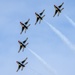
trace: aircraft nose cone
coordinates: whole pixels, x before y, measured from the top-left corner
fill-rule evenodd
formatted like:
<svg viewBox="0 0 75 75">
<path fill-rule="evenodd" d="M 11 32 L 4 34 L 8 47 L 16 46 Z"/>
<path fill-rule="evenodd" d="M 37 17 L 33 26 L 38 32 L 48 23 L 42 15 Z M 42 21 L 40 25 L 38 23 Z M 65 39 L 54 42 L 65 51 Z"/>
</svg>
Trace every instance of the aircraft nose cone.
<svg viewBox="0 0 75 75">
<path fill-rule="evenodd" d="M 15 62 L 18 63 L 18 61 Z"/>
<path fill-rule="evenodd" d="M 56 5 L 53 6 L 56 8 Z"/>
<path fill-rule="evenodd" d="M 36 15 L 36 12 L 35 13 Z"/>
<path fill-rule="evenodd" d="M 24 25 L 22 24 L 24 23 L 20 22 L 21 25 Z"/>
<path fill-rule="evenodd" d="M 22 23 L 21 21 L 20 24 Z"/>
<path fill-rule="evenodd" d="M 18 42 L 20 43 L 19 39 Z"/>
</svg>

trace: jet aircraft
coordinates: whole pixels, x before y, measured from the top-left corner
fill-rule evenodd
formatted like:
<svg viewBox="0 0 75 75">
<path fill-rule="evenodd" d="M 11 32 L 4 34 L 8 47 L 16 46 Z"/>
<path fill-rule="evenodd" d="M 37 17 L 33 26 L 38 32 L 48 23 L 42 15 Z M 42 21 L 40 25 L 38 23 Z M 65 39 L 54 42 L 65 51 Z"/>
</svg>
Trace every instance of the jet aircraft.
<svg viewBox="0 0 75 75">
<path fill-rule="evenodd" d="M 42 16 L 42 15 L 44 13 L 45 10 L 43 10 L 41 13 L 38 14 L 35 12 L 35 14 L 37 19 L 36 19 L 35 25 L 37 24 L 38 21 L 39 21 L 39 24 L 41 23 L 41 20 L 43 20 L 43 18 L 45 17 L 45 15 Z M 40 21 L 39 20 L 40 20 Z"/>
<path fill-rule="evenodd" d="M 54 15 L 53 16 L 54 18 L 57 13 L 58 13 L 58 17 L 59 15 L 64 8 L 60 9 L 64 3 L 64 1 L 62 4 L 58 6 L 54 5 L 55 11 Z"/>
<path fill-rule="evenodd" d="M 20 33 L 21 35 L 24 30 L 25 30 L 25 34 L 26 32 L 26 31 L 30 25 L 31 24 L 27 25 L 30 19 L 29 19 L 24 23 L 20 22 L 20 23 L 22 27 L 22 29 Z"/>
<path fill-rule="evenodd" d="M 18 52 L 18 54 L 23 47 L 23 51 L 22 49 L 23 52 L 25 47 L 26 49 L 26 46 L 29 44 L 25 42 L 29 39 L 27 37 L 26 40 L 22 41 L 24 42 L 18 41 L 20 45 L 20 47 Z M 25 43 L 26 43 L 26 44 L 25 45 Z"/>
<path fill-rule="evenodd" d="M 27 57 L 23 61 L 19 62 L 19 61 L 16 61 L 17 64 L 18 64 L 18 68 L 16 72 L 18 72 L 19 69 L 22 67 L 21 72 L 25 66 L 27 64 L 29 63 L 25 61 L 27 60 Z M 25 62 L 26 62 L 26 63 Z M 25 64 L 24 64 L 25 63 Z"/>
</svg>

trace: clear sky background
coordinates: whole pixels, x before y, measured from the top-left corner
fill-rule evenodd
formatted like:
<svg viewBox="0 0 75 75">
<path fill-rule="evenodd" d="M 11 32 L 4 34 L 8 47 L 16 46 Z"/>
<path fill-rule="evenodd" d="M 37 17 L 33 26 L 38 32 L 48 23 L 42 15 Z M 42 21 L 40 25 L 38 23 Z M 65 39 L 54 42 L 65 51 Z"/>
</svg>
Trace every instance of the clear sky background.
<svg viewBox="0 0 75 75">
<path fill-rule="evenodd" d="M 44 14 L 46 15 L 44 19 L 45 20 L 57 29 L 67 38 L 68 38 L 71 43 L 75 46 L 75 27 L 71 24 L 75 24 L 74 22 L 75 20 L 75 0 L 39 0 L 6 0 L 8 1 L 4 0 L 0 1 L 0 37 L 0 74 L 3 75 L 75 75 L 75 50 L 73 50 L 64 42 L 61 39 L 43 20 L 40 25 L 38 22 L 36 26 L 34 25 L 36 20 L 35 12 L 40 13 L 44 8 L 45 10 Z M 26 39 L 27 36 L 28 38 L 29 45 L 27 47 L 29 48 L 40 56 L 44 61 L 48 63 L 48 64 L 51 68 L 48 72 L 48 69 L 30 52 L 27 48 L 22 52 L 18 53 L 19 47 L 18 40 L 22 41 Z M 24 69 L 25 70 L 21 71 L 19 70 L 17 73 L 16 71 L 18 67 L 16 61 L 21 61 L 26 58 L 27 56 L 28 58 L 28 63 Z M 26 34 L 23 31 L 22 35 L 20 35 L 21 29 L 20 21 L 24 23 L 24 22 L 28 20 L 30 17 L 30 22 L 29 22 L 31 25 L 27 31 Z M 58 18 L 57 14 L 54 18 L 53 16 L 55 11 L 54 7 L 54 3 L 55 5 L 59 5 L 63 2 L 64 2 L 64 6 L 63 4 L 64 9 Z M 65 17 L 68 16 L 68 18 Z M 56 74 L 55 72 L 56 70 Z"/>
</svg>

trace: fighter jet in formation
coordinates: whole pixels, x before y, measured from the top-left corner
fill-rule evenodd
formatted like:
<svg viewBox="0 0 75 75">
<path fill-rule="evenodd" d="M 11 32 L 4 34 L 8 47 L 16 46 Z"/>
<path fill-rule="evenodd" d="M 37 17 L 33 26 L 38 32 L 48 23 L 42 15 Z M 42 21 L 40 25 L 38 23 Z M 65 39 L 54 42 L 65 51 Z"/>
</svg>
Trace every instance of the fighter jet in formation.
<svg viewBox="0 0 75 75">
<path fill-rule="evenodd" d="M 35 25 L 37 24 L 38 21 L 39 21 L 39 24 L 41 23 L 41 20 L 43 20 L 43 18 L 45 17 L 45 15 L 42 16 L 42 15 L 44 13 L 45 10 L 43 10 L 41 13 L 38 14 L 35 12 L 35 14 L 37 19 L 36 19 Z M 40 21 L 39 20 L 40 20 Z"/>
<path fill-rule="evenodd" d="M 29 39 L 27 37 L 26 40 L 22 41 L 24 42 L 18 41 L 20 45 L 20 47 L 18 52 L 18 54 L 23 47 L 23 51 L 22 49 L 23 52 L 25 47 L 26 49 L 26 46 L 29 44 L 25 42 Z M 25 43 L 26 43 L 26 44 L 25 45 Z"/>
<path fill-rule="evenodd" d="M 31 24 L 27 25 L 30 19 L 29 19 L 24 23 L 20 22 L 20 23 L 22 27 L 22 29 L 20 34 L 22 34 L 22 33 L 25 29 L 25 34 L 26 32 L 26 31 L 30 25 Z"/>
<path fill-rule="evenodd" d="M 64 3 L 64 1 L 62 4 L 58 6 L 54 5 L 55 11 L 55 12 L 53 16 L 54 17 L 58 12 L 58 17 L 59 15 L 64 8 L 60 9 Z"/>
<path fill-rule="evenodd" d="M 21 72 L 27 63 L 28 65 L 28 62 L 26 62 L 27 59 L 27 56 L 23 61 L 19 62 L 20 61 L 16 61 L 17 65 L 18 63 L 18 68 L 16 72 L 18 72 L 18 71 L 22 66 Z M 26 63 L 24 64 L 25 61 Z"/>
</svg>

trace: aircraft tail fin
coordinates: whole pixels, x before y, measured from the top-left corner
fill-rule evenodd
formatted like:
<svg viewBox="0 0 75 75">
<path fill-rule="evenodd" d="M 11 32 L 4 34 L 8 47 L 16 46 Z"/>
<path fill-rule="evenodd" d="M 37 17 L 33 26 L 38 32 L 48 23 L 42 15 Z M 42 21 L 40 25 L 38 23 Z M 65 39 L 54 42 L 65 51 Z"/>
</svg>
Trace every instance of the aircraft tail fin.
<svg viewBox="0 0 75 75">
<path fill-rule="evenodd" d="M 28 23 L 30 20 L 31 19 L 28 19 Z"/>
<path fill-rule="evenodd" d="M 24 45 L 28 39 L 28 37 L 23 41 Z"/>
<path fill-rule="evenodd" d="M 26 56 L 25 61 L 28 59 Z"/>
<path fill-rule="evenodd" d="M 31 25 L 29 24 L 27 27 L 29 27 Z"/>
<path fill-rule="evenodd" d="M 40 21 L 44 19 L 43 18 L 46 16 L 44 15 L 43 14 L 42 19 L 40 19 L 39 24 L 42 22 Z"/>
<path fill-rule="evenodd" d="M 58 12 L 58 17 L 60 13 L 61 12 Z"/>
<path fill-rule="evenodd" d="M 64 8 L 63 7 L 59 13 L 58 11 L 58 17 L 59 15 Z"/>
<path fill-rule="evenodd" d="M 19 33 L 22 34 L 22 31 Z"/>
<path fill-rule="evenodd" d="M 29 18 L 25 23 L 26 26 L 30 20 Z"/>
<path fill-rule="evenodd" d="M 18 72 L 18 69 L 15 71 Z"/>
<path fill-rule="evenodd" d="M 28 64 L 28 63 L 27 61 L 24 65 Z"/>
<path fill-rule="evenodd" d="M 28 43 L 24 46 L 26 46 L 30 43 Z"/>
<path fill-rule="evenodd" d="M 26 39 L 27 42 L 28 38 L 28 36 Z"/>
<path fill-rule="evenodd" d="M 44 13 L 45 9 L 39 14 L 42 15 Z"/>
<path fill-rule="evenodd" d="M 42 17 L 42 20 L 45 16 L 44 14 Z"/>
<path fill-rule="evenodd" d="M 40 18 L 39 25 L 41 23 L 41 19 Z"/>
<path fill-rule="evenodd" d="M 24 65 L 24 67 L 23 65 L 21 70 L 21 72 L 27 63 L 28 65 L 28 63 L 27 61 Z"/>
<path fill-rule="evenodd" d="M 64 8 L 61 9 L 61 10 L 62 11 Z"/>
<path fill-rule="evenodd" d="M 23 66 L 21 70 L 22 72 L 23 68 Z"/>
</svg>

